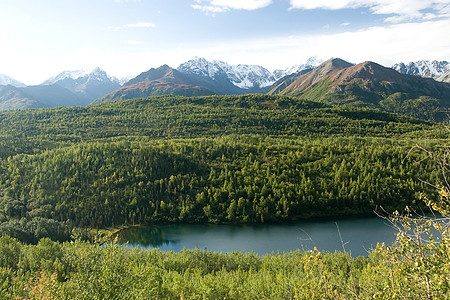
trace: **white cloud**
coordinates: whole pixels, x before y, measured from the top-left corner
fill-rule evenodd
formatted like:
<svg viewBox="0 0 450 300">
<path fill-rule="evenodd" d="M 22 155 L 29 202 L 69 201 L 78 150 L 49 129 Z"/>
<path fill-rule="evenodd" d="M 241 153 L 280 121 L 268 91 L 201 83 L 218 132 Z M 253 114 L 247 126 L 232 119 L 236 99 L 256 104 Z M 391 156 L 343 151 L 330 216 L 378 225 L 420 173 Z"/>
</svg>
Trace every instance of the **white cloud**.
<svg viewBox="0 0 450 300">
<path fill-rule="evenodd" d="M 122 27 L 127 28 L 154 28 L 155 26 L 155 24 L 147 22 L 138 22 L 140 23 L 128 24 L 127 24 Z"/>
<path fill-rule="evenodd" d="M 319 9 L 335 10 L 344 9 L 368 8 L 375 14 L 390 15 L 394 16 L 386 18 L 386 21 L 391 22 L 401 22 L 409 20 L 428 20 L 432 18 L 445 17 L 449 17 L 450 13 L 450 0 L 313 0 L 290 0 L 291 5 L 291 9 L 306 9 L 304 10 Z"/>
<path fill-rule="evenodd" d="M 200 10 L 208 14 L 213 14 L 218 13 L 225 12 L 229 10 L 228 8 L 213 6 L 205 5 L 201 5 L 197 4 L 195 5 L 191 5 L 191 7 L 195 9 Z"/>
<path fill-rule="evenodd" d="M 201 10 L 207 13 L 212 13 L 212 14 L 216 13 L 225 12 L 233 9 L 236 10 L 255 10 L 269 6 L 274 1 L 270 0 L 195 0 L 196 4 L 190 5 L 195 9 Z"/>
<path fill-rule="evenodd" d="M 128 44 L 133 45 L 142 45 L 143 43 L 142 41 L 134 40 L 130 40 L 129 39 Z"/>
<path fill-rule="evenodd" d="M 150 47 L 128 47 L 126 51 L 121 52 L 115 48 L 102 50 L 92 47 L 81 48 L 70 52 L 52 53 L 27 53 L 25 47 L 12 39 L 0 30 L 0 38 L 4 47 L 0 47 L 0 57 L 4 58 L 0 72 L 28 84 L 38 84 L 64 70 L 89 69 L 99 66 L 111 75 L 122 77 L 129 75 L 136 75 L 151 68 L 166 64 L 175 68 L 180 64 L 196 56 L 211 60 L 216 59 L 226 61 L 233 64 L 258 64 L 272 70 L 285 68 L 304 62 L 313 55 L 325 60 L 331 57 L 338 57 L 354 63 L 370 60 L 388 66 L 401 61 L 406 62 L 423 59 L 450 60 L 450 22 L 450 19 L 434 20 L 417 23 L 392 24 L 384 27 L 373 27 L 357 31 L 348 31 L 335 34 L 282 36 L 269 36 L 259 39 L 233 40 L 224 40 L 214 44 L 210 41 L 188 44 L 181 44 L 177 47 L 161 45 Z"/>
<path fill-rule="evenodd" d="M 259 64 L 269 69 L 286 68 L 306 61 L 310 56 L 316 56 L 322 59 L 337 57 L 344 59 L 350 62 L 357 63 L 370 60 L 388 66 L 401 61 L 407 62 L 425 59 L 450 60 L 450 39 L 444 38 L 450 35 L 450 20 L 440 20 L 417 23 L 408 23 L 391 25 L 383 27 L 373 27 L 358 31 L 351 31 L 335 34 L 289 36 L 281 37 L 268 37 L 260 40 L 232 41 L 225 41 L 212 47 L 204 47 L 196 51 L 187 51 L 192 57 L 196 56 L 226 61 L 235 64 Z"/>
<path fill-rule="evenodd" d="M 139 23 L 126 24 L 121 26 L 113 27 L 109 27 L 112 29 L 118 30 L 132 28 L 152 28 L 156 27 L 156 25 L 152 23 L 148 22 L 137 22 Z"/>
<path fill-rule="evenodd" d="M 115 0 L 116 3 L 120 3 L 135 2 L 141 2 L 141 0 Z"/>
</svg>

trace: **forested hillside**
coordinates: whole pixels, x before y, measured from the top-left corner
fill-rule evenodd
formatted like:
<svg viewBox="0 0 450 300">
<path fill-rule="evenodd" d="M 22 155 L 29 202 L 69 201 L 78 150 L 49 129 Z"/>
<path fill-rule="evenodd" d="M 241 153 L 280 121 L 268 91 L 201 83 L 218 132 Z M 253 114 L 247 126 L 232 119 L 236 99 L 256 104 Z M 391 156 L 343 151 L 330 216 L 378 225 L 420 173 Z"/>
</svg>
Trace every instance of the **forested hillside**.
<svg viewBox="0 0 450 300">
<path fill-rule="evenodd" d="M 392 248 L 381 244 L 367 257 L 354 258 L 348 253 L 293 252 L 260 257 L 254 254 L 233 253 L 225 254 L 188 249 L 179 253 L 132 249 L 107 244 L 102 246 L 80 241 L 87 238 L 98 242 L 95 229 L 132 225 L 181 222 L 192 223 L 244 223 L 281 222 L 304 218 L 373 213 L 375 209 L 388 211 L 426 208 L 424 200 L 444 214 L 448 214 L 448 187 L 438 189 L 423 182 L 440 183 L 447 164 L 432 156 L 447 147 L 448 133 L 441 125 L 404 116 L 367 109 L 334 107 L 283 96 L 246 95 L 242 96 L 177 97 L 168 96 L 129 100 L 81 108 L 61 108 L 0 112 L 0 298 L 23 299 L 220 299 L 350 299 L 417 297 L 433 299 L 448 294 L 448 229 L 438 222 L 418 218 L 397 220 L 405 226 Z M 426 235 L 433 228 L 433 239 Z"/>
<path fill-rule="evenodd" d="M 36 242 L 42 237 L 49 236 L 61 240 L 69 239 L 73 228 L 103 228 L 112 226 L 174 222 L 248 223 L 289 221 L 303 218 L 371 213 L 377 207 L 392 210 L 406 206 L 419 207 L 418 192 L 426 192 L 433 198 L 433 190 L 418 179 L 436 183 L 440 175 L 431 160 L 414 163 L 427 157 L 425 152 L 416 151 L 408 152 L 415 144 L 425 139 L 429 148 L 438 147 L 447 134 L 440 126 L 420 120 L 370 109 L 338 108 L 282 96 L 246 95 L 242 96 L 179 97 L 169 96 L 129 100 L 81 108 L 59 108 L 4 112 L 0 116 L 0 198 L 1 218 L 0 231 L 28 242 Z"/>
</svg>

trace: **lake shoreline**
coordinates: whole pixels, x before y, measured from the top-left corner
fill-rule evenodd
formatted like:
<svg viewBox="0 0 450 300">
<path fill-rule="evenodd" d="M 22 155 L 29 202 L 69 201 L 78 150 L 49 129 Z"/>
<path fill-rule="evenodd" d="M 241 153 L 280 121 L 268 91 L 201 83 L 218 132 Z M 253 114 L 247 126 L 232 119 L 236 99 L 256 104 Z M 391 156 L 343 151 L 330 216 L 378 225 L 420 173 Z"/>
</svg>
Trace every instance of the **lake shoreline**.
<svg viewBox="0 0 450 300">
<path fill-rule="evenodd" d="M 178 252 L 184 249 L 203 249 L 218 252 L 254 252 L 260 255 L 269 254 L 273 252 L 288 252 L 296 250 L 312 250 L 316 247 L 321 251 L 332 252 L 343 251 L 343 244 L 347 250 L 356 256 L 367 256 L 369 251 L 379 243 L 391 244 L 395 238 L 395 231 L 386 219 L 378 217 L 374 214 L 369 216 L 365 215 L 327 218 L 320 218 L 272 224 L 267 223 L 251 224 L 188 224 L 182 223 L 142 225 L 125 228 L 116 234 L 118 244 L 143 249 L 150 249 L 157 248 L 164 251 L 173 251 Z"/>
<path fill-rule="evenodd" d="M 367 213 L 352 215 L 330 216 L 317 216 L 306 218 L 301 218 L 289 220 L 285 220 L 274 222 L 243 223 L 229 222 L 212 223 L 204 222 L 193 223 L 187 222 L 156 222 L 149 224 L 145 224 L 123 225 L 116 227 L 112 227 L 104 229 L 99 229 L 99 231 L 107 237 L 108 241 L 112 241 L 124 231 L 131 229 L 138 228 L 143 228 L 157 226 L 180 225 L 197 225 L 232 226 L 237 226 L 270 225 L 286 225 L 295 222 L 309 221 L 314 222 L 321 222 L 336 221 L 344 219 L 361 218 L 367 217 L 371 218 L 379 216 L 375 212 L 371 213 L 373 214 Z"/>
</svg>

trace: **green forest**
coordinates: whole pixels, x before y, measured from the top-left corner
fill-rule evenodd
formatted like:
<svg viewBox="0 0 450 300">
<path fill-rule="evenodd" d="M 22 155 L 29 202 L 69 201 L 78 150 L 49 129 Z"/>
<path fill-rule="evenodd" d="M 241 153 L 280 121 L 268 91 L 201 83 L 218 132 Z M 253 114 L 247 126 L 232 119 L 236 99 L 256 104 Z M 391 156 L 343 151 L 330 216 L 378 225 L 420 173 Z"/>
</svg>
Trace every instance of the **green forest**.
<svg viewBox="0 0 450 300">
<path fill-rule="evenodd" d="M 35 243 L 44 236 L 61 241 L 69 240 L 74 230 L 176 222 L 197 223 L 256 223 L 288 221 L 308 218 L 372 213 L 377 207 L 390 211 L 406 207 L 423 208 L 418 193 L 426 193 L 430 197 L 436 197 L 436 191 L 422 182 L 439 182 L 440 173 L 433 160 L 426 160 L 426 151 L 408 151 L 423 140 L 431 150 L 440 146 L 448 134 L 442 126 L 418 119 L 367 109 L 334 107 L 283 96 L 245 95 L 239 96 L 180 97 L 176 96 L 155 97 L 73 108 L 42 109 L 4 112 L 0 114 L 1 141 L 0 156 L 0 234 L 7 234 L 24 242 Z"/>
<path fill-rule="evenodd" d="M 381 246 L 366 258 L 353 258 L 347 253 L 296 252 L 263 256 L 239 253 L 222 254 L 189 249 L 180 253 L 167 253 L 156 250 L 125 249 L 114 244 L 97 245 L 93 231 L 126 226 L 174 223 L 214 223 L 225 224 L 286 222 L 307 218 L 372 214 L 376 210 L 392 212 L 406 209 L 425 211 L 436 202 L 445 210 L 446 194 L 436 187 L 444 182 L 442 161 L 433 155 L 447 150 L 448 130 L 441 124 L 371 109 L 330 106 L 286 96 L 244 95 L 191 97 L 162 96 L 121 101 L 83 107 L 19 110 L 0 113 L 0 281 L 0 298 L 47 299 L 305 299 L 369 298 L 371 294 L 381 299 L 399 297 L 404 286 L 412 296 L 418 289 L 427 296 L 448 290 L 450 282 L 447 243 L 436 243 L 427 255 L 435 255 L 441 264 L 429 272 L 405 278 L 417 271 L 413 264 L 405 269 L 395 261 L 407 249 L 418 249 L 398 236 L 398 247 Z M 421 275 L 426 276 L 428 289 L 423 289 Z M 449 237 L 440 229 L 442 241 Z"/>
</svg>

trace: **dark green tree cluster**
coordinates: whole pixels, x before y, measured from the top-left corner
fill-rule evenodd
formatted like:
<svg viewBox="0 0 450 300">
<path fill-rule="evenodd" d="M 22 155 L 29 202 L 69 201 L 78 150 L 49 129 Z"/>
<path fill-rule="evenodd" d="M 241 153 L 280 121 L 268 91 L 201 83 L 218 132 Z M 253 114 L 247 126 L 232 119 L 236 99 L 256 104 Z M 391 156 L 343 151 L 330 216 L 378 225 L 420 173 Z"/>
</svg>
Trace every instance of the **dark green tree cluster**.
<svg viewBox="0 0 450 300">
<path fill-rule="evenodd" d="M 183 140 L 176 141 L 89 143 L 49 151 L 36 155 L 16 155 L 1 164 L 0 186 L 3 191 L 0 200 L 1 221 L 0 232 L 18 237 L 11 228 L 20 228 L 19 221 L 54 222 L 52 231 L 75 227 L 101 228 L 111 226 L 173 222 L 206 223 L 249 223 L 286 221 L 312 217 L 371 213 L 378 205 L 389 211 L 406 206 L 418 207 L 416 191 L 426 191 L 427 187 L 416 178 L 431 181 L 439 177 L 434 165 L 426 161 L 419 165 L 413 162 L 423 158 L 422 154 L 410 155 L 407 161 L 403 161 L 410 145 L 386 139 L 358 139 L 352 138 L 326 139 L 310 141 L 231 136 L 227 138 Z"/>
<path fill-rule="evenodd" d="M 42 109 L 4 112 L 0 114 L 0 234 L 7 234 L 35 244 L 43 235 L 66 241 L 74 227 L 89 228 L 167 222 L 182 222 L 245 223 L 286 221 L 312 217 L 371 213 L 377 205 L 389 209 L 401 208 L 405 205 L 420 206 L 414 201 L 417 191 L 428 190 L 417 179 L 433 181 L 437 176 L 430 161 L 419 165 L 403 160 L 411 146 L 422 136 L 428 138 L 430 144 L 439 145 L 448 134 L 433 123 L 370 109 L 333 107 L 292 97 L 260 95 L 184 97 L 168 96 L 122 101 L 87 107 Z"/>
<path fill-rule="evenodd" d="M 124 225 L 181 222 L 243 223 L 288 221 L 307 217 L 371 213 L 378 205 L 387 210 L 426 207 L 417 201 L 420 191 L 444 216 L 448 215 L 449 186 L 437 191 L 423 182 L 440 182 L 448 167 L 448 152 L 440 163 L 429 159 L 434 150 L 446 144 L 449 133 L 432 123 L 369 109 L 332 107 L 293 98 L 261 95 L 181 97 L 168 96 L 117 102 L 84 108 L 62 108 L 4 112 L 0 116 L 0 299 L 357 299 L 446 298 L 450 289 L 449 238 L 448 223 L 419 218 L 396 218 L 405 224 L 392 248 L 382 244 L 367 257 L 352 258 L 348 253 L 293 252 L 260 257 L 252 253 L 217 253 L 187 249 L 179 253 L 130 249 L 111 244 L 101 246 L 76 240 L 87 229 Z M 425 139 L 427 151 L 415 151 L 419 137 Z"/>
<path fill-rule="evenodd" d="M 392 137 L 404 134 L 427 131 L 433 136 L 442 137 L 441 128 L 431 123 L 398 115 L 385 113 L 376 110 L 356 108 L 327 107 L 322 104 L 281 96 L 253 95 L 238 96 L 182 97 L 168 96 L 129 100 L 85 107 L 59 108 L 0 112 L 0 158 L 4 159 L 19 153 L 30 154 L 40 153 L 48 149 L 53 149 L 82 142 L 112 140 L 138 140 L 182 138 L 215 137 L 234 134 L 241 135 L 255 134 L 265 136 L 322 138 L 329 136 L 367 136 Z"/>
</svg>

